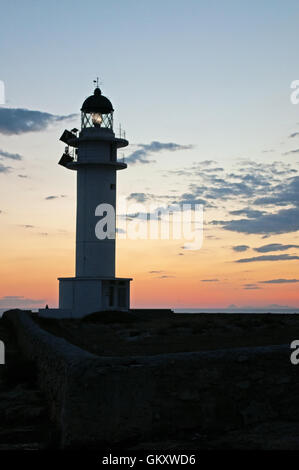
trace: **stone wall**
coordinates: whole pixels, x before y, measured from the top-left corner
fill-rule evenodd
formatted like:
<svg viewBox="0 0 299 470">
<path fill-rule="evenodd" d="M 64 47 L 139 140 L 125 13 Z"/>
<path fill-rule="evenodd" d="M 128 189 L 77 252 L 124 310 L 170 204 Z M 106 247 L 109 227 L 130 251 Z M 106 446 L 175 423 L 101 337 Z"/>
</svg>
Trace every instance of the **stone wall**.
<svg viewBox="0 0 299 470">
<path fill-rule="evenodd" d="M 118 443 L 130 440 L 134 441 L 170 436 L 193 429 L 199 432 L 224 431 L 243 427 L 249 424 L 274 420 L 299 420 L 298 389 L 297 368 L 290 363 L 290 345 L 285 345 L 200 352 L 131 357 L 100 357 L 89 353 L 41 329 L 26 312 L 12 311 L 5 314 L 5 318 L 13 325 L 20 347 L 26 356 L 37 362 L 40 384 L 48 401 L 52 418 L 61 429 L 61 447 L 68 447 Z"/>
</svg>

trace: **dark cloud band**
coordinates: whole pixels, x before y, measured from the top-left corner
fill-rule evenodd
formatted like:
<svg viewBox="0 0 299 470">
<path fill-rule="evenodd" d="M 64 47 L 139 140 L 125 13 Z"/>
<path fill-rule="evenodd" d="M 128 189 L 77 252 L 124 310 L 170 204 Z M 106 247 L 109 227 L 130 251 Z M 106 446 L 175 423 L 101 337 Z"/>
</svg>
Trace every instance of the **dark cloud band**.
<svg viewBox="0 0 299 470">
<path fill-rule="evenodd" d="M 50 125 L 62 121 L 75 118 L 77 114 L 73 114 L 64 116 L 59 116 L 44 112 L 25 109 L 17 108 L 0 108 L 0 133 L 7 135 L 21 134 L 31 132 L 36 132 L 45 130 Z"/>
<path fill-rule="evenodd" d="M 20 154 L 16 153 L 10 153 L 6 151 L 0 149 L 0 159 L 5 159 L 18 160 L 22 160 L 23 157 Z"/>
<path fill-rule="evenodd" d="M 162 151 L 171 151 L 186 150 L 194 147 L 191 145 L 182 145 L 174 143 L 163 143 L 156 141 L 154 141 L 149 144 L 139 144 L 138 149 L 130 154 L 126 158 L 126 162 L 133 164 L 139 163 L 143 164 L 147 164 L 153 162 L 148 159 L 152 153 L 158 153 Z"/>
</svg>

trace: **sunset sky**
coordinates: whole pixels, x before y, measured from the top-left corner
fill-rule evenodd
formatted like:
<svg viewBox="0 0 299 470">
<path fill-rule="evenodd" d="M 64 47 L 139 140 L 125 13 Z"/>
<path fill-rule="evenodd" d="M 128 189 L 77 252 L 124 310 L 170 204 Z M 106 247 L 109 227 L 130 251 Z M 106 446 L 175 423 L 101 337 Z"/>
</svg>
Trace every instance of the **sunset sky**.
<svg viewBox="0 0 299 470">
<path fill-rule="evenodd" d="M 115 110 L 116 129 L 121 124 L 131 145 L 118 154 L 127 160 L 128 169 L 118 173 L 118 195 L 131 203 L 142 202 L 145 206 L 160 207 L 168 204 L 202 203 L 204 207 L 204 238 L 201 250 L 189 250 L 185 240 L 117 240 L 117 275 L 132 277 L 132 307 L 217 308 L 225 309 L 229 306 L 272 309 L 284 307 L 299 308 L 299 106 L 291 103 L 291 82 L 299 80 L 298 53 L 298 30 L 299 2 L 289 0 L 216 1 L 186 0 L 118 0 L 113 1 L 41 0 L 0 0 L 1 14 L 0 45 L 0 79 L 5 83 L 6 103 L 0 107 L 0 222 L 1 226 L 0 267 L 0 311 L 13 307 L 39 308 L 47 304 L 56 307 L 58 300 L 58 277 L 74 276 L 76 175 L 57 164 L 65 146 L 58 140 L 64 129 L 80 126 L 79 110 L 85 98 L 93 92 L 93 79 L 99 75 L 103 94 L 111 99 Z"/>
</svg>

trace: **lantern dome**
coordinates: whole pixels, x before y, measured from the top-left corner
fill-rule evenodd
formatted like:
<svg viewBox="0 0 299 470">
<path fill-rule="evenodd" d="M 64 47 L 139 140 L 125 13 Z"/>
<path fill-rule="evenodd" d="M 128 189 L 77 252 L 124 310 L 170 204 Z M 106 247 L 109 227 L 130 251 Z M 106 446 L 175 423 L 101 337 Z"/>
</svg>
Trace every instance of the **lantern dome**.
<svg viewBox="0 0 299 470">
<path fill-rule="evenodd" d="M 94 94 L 88 97 L 84 102 L 82 106 L 81 111 L 84 113 L 93 113 L 108 114 L 113 112 L 114 110 L 112 104 L 109 99 L 102 95 L 100 88 L 96 87 L 94 91 Z"/>
</svg>

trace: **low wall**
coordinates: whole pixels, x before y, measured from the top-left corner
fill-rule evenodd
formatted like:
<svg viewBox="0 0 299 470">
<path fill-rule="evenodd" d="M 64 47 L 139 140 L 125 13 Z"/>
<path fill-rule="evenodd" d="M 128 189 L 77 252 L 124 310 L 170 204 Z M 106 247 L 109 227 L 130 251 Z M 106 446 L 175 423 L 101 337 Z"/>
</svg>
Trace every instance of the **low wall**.
<svg viewBox="0 0 299 470">
<path fill-rule="evenodd" d="M 61 429 L 61 444 L 63 448 L 104 443 L 112 444 L 130 440 L 151 439 L 160 435 L 169 436 L 192 429 L 198 432 L 221 431 L 242 427 L 248 424 L 274 420 L 299 420 L 297 368 L 290 363 L 290 352 L 289 345 L 158 355 L 147 357 L 100 357 L 89 353 L 41 329 L 26 312 L 12 311 L 5 314 L 5 318 L 13 325 L 21 351 L 38 365 L 40 385 L 50 405 L 51 416 Z"/>
</svg>

